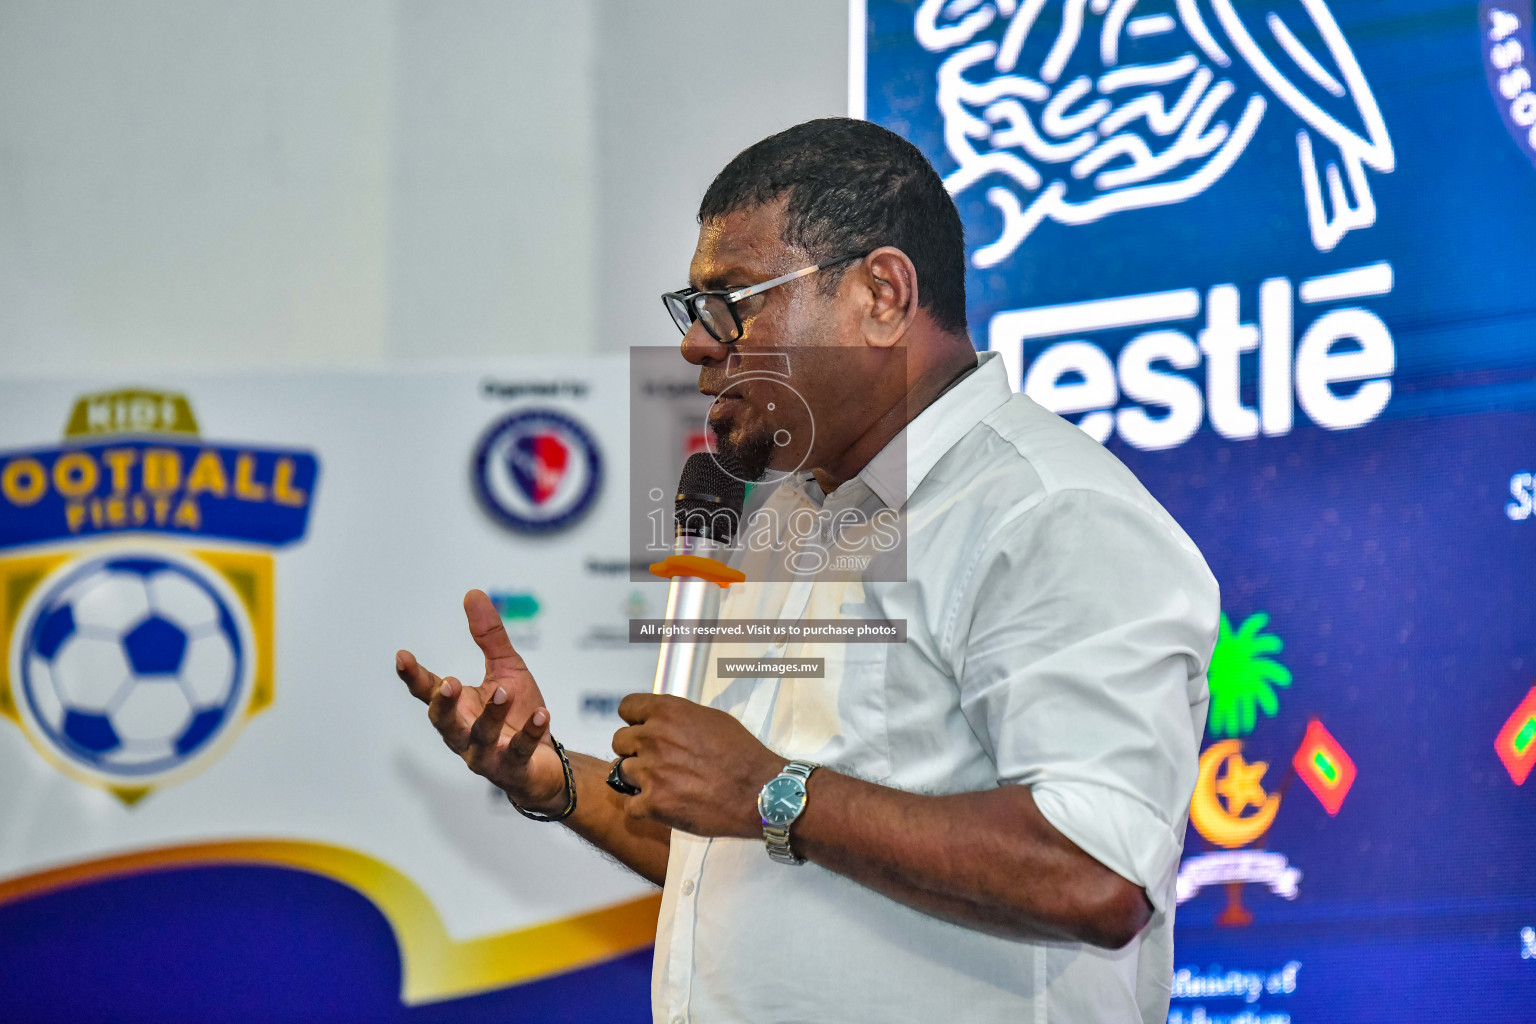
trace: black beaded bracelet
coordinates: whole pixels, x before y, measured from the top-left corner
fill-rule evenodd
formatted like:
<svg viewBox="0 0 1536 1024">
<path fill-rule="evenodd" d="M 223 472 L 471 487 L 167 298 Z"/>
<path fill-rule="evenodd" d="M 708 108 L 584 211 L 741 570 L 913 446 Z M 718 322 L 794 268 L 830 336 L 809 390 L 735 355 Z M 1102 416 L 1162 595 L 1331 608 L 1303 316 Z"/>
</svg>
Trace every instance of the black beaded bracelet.
<svg viewBox="0 0 1536 1024">
<path fill-rule="evenodd" d="M 559 822 L 568 818 L 575 812 L 577 797 L 572 768 L 565 750 L 560 742 L 551 737 L 552 744 L 562 764 L 568 801 L 565 809 L 554 816 L 524 809 L 509 799 L 513 806 L 521 815 L 532 820 L 542 822 Z"/>
</svg>

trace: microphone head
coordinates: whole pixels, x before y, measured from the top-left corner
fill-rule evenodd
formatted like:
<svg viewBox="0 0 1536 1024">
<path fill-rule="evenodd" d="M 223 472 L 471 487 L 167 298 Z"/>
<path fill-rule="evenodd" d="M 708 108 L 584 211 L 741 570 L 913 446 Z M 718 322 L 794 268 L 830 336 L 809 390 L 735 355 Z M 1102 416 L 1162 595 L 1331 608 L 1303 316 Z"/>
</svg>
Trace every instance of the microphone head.
<svg viewBox="0 0 1536 1024">
<path fill-rule="evenodd" d="M 678 534 L 709 539 L 723 545 L 731 544 L 736 534 L 745 499 L 745 483 L 740 477 L 741 468 L 730 456 L 703 451 L 690 456 L 682 471 L 675 503 L 675 525 Z"/>
</svg>

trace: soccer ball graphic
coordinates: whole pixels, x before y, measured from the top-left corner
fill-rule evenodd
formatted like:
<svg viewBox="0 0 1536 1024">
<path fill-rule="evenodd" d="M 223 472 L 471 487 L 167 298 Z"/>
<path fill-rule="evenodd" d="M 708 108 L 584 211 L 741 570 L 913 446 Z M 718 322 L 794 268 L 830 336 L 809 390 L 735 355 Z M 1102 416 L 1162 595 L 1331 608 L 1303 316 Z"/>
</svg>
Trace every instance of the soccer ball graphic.
<svg viewBox="0 0 1536 1024">
<path fill-rule="evenodd" d="M 72 567 L 44 591 L 25 630 L 20 660 L 21 691 L 29 713 L 48 744 L 75 764 L 105 776 L 138 781 L 179 768 L 212 747 L 213 742 L 238 716 L 246 695 L 247 642 L 228 601 L 196 564 L 159 553 L 118 553 Z"/>
</svg>

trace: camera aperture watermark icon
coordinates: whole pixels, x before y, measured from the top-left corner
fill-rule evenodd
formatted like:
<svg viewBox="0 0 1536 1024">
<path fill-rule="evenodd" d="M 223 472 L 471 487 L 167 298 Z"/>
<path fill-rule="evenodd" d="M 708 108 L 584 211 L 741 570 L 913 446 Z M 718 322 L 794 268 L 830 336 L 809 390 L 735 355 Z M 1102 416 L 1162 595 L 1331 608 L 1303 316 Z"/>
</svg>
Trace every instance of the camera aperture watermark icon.
<svg viewBox="0 0 1536 1024">
<path fill-rule="evenodd" d="M 873 360 L 865 351 L 834 346 L 756 347 L 729 352 L 723 363 L 692 368 L 673 351 L 638 347 L 631 352 L 631 564 L 644 567 L 674 553 L 678 528 L 693 536 L 730 536 L 728 552 L 716 553 L 755 582 L 799 578 L 858 580 L 905 579 L 905 435 L 897 435 L 874 460 L 884 467 L 879 495 L 862 479 L 841 481 L 827 494 L 809 472 L 825 457 L 825 439 L 859 421 L 858 401 L 882 410 L 905 394 L 906 356 L 898 349 Z M 726 494 L 683 494 L 679 480 L 685 460 L 702 451 L 715 459 L 721 480 L 735 485 L 740 514 L 724 511 Z M 693 520 L 731 519 L 728 530 L 694 528 Z"/>
<path fill-rule="evenodd" d="M 809 401 L 794 387 L 790 352 L 783 350 L 764 352 L 734 351 L 728 356 L 725 369 L 726 389 L 714 398 L 705 414 L 703 426 L 706 448 L 724 472 L 743 483 L 753 486 L 775 485 L 801 472 L 813 449 L 816 434 L 815 417 Z M 772 452 L 769 465 L 761 476 L 750 478 L 737 471 L 734 460 L 720 458 L 720 442 L 712 425 L 715 410 L 739 396 L 746 387 L 760 393 L 754 396 L 767 415 L 781 424 L 771 434 Z"/>
</svg>

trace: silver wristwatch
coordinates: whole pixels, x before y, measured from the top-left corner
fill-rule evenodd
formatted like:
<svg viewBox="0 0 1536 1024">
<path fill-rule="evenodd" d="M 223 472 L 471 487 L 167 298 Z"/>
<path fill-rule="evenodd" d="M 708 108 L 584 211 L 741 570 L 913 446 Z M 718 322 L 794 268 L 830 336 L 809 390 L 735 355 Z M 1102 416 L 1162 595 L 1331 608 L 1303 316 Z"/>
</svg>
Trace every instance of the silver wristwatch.
<svg viewBox="0 0 1536 1024">
<path fill-rule="evenodd" d="M 771 780 L 761 789 L 758 799 L 758 808 L 763 824 L 764 837 L 769 856 L 777 862 L 794 865 L 803 864 L 805 859 L 795 855 L 790 844 L 790 828 L 804 810 L 806 799 L 805 781 L 818 766 L 807 762 L 790 761 L 780 774 Z"/>
</svg>

